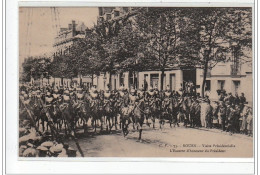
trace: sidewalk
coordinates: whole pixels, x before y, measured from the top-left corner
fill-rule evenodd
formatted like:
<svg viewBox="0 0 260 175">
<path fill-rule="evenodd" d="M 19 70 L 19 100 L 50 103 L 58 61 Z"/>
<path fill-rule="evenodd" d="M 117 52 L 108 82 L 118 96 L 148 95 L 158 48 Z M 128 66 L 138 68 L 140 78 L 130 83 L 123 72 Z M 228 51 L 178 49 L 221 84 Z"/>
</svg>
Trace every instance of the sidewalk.
<svg viewBox="0 0 260 175">
<path fill-rule="evenodd" d="M 212 128 L 212 129 L 201 127 L 199 128 L 194 128 L 192 129 L 196 129 L 204 131 L 207 131 L 215 133 L 220 133 L 225 135 L 229 135 L 231 133 L 224 131 L 220 130 L 222 129 Z M 239 138 L 242 138 L 250 140 L 254 139 L 252 138 L 254 137 L 250 137 L 247 135 L 236 133 L 235 133 L 231 135 Z"/>
</svg>

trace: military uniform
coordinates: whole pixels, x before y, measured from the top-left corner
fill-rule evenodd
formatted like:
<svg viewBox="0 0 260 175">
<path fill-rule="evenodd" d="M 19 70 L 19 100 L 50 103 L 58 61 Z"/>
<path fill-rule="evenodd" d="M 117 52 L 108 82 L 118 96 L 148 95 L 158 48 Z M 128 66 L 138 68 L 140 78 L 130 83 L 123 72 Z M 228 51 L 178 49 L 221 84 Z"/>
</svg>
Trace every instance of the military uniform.
<svg viewBox="0 0 260 175">
<path fill-rule="evenodd" d="M 81 87 L 77 87 L 76 90 L 76 100 L 79 101 L 83 101 L 84 96 L 83 89 Z"/>
<path fill-rule="evenodd" d="M 91 107 L 94 107 L 92 106 L 97 105 L 97 103 L 99 96 L 97 91 L 95 87 L 92 87 L 90 90 L 90 94 L 91 100 L 90 98 L 91 102 Z"/>
<path fill-rule="evenodd" d="M 51 106 L 54 99 L 51 93 L 49 92 L 48 91 L 45 97 L 45 102 L 46 106 Z"/>
<path fill-rule="evenodd" d="M 137 98 L 136 90 L 134 89 L 130 89 L 130 92 L 128 96 L 129 97 L 128 102 L 129 100 L 129 106 L 131 112 L 134 108 L 136 104 L 135 104 L 137 100 L 138 96 Z"/>
<path fill-rule="evenodd" d="M 105 104 L 109 103 L 112 99 L 111 98 L 112 96 L 110 91 L 108 90 L 110 89 L 106 89 L 106 91 L 104 93 L 104 102 Z"/>
<path fill-rule="evenodd" d="M 67 105 L 70 101 L 70 94 L 68 90 L 65 90 L 63 96 L 62 97 L 63 103 L 67 103 Z"/>
</svg>

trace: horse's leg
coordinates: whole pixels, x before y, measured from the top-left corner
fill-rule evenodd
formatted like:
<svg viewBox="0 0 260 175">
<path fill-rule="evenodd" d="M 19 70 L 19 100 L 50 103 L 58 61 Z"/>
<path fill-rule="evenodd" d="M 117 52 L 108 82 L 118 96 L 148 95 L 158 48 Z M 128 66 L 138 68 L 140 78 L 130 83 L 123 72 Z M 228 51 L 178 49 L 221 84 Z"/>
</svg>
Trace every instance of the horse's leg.
<svg viewBox="0 0 260 175">
<path fill-rule="evenodd" d="M 37 117 L 37 122 L 36 120 L 37 126 L 38 129 L 40 125 L 40 119 L 41 118 Z"/>
<path fill-rule="evenodd" d="M 46 125 L 47 130 L 46 128 L 47 132 L 49 129 L 49 124 L 47 120 Z"/>
<path fill-rule="evenodd" d="M 150 117 L 153 123 L 153 129 L 155 129 L 155 117 L 152 113 L 151 116 L 152 117 Z"/>
<path fill-rule="evenodd" d="M 103 117 L 105 118 L 106 131 L 108 131 L 108 129 L 110 125 L 110 120 L 109 120 L 109 117 L 107 115 Z M 109 121 L 109 122 L 108 121 Z M 109 123 L 109 124 L 108 124 Z"/>
<path fill-rule="evenodd" d="M 67 123 L 64 118 L 64 122 L 63 122 L 65 130 L 65 134 L 67 137 L 68 134 L 67 127 Z"/>
<path fill-rule="evenodd" d="M 127 134 L 127 128 L 126 123 L 126 119 L 123 119 L 122 122 L 122 126 L 123 136 L 125 137 Z"/>
<path fill-rule="evenodd" d="M 45 130 L 44 121 L 42 117 L 41 122 L 42 126 L 42 130 L 44 133 Z"/>
<path fill-rule="evenodd" d="M 96 134 L 97 123 L 97 119 L 95 119 L 94 122 L 94 131 Z M 102 126 L 101 127 L 102 129 Z"/>
<path fill-rule="evenodd" d="M 148 119 L 149 117 L 148 113 L 146 116 L 145 114 L 146 124 L 146 125 L 150 127 Z"/>
<path fill-rule="evenodd" d="M 141 138 L 142 134 L 142 128 L 143 122 L 139 122 L 139 136 L 138 140 L 141 142 L 142 142 Z"/>
<path fill-rule="evenodd" d="M 111 115 L 112 119 L 111 117 L 112 121 L 112 125 L 110 129 L 110 133 L 111 131 L 111 130 L 115 125 L 115 130 L 116 128 L 115 120 L 116 118 L 112 112 Z"/>
<path fill-rule="evenodd" d="M 112 116 L 108 117 L 109 127 L 109 131 L 111 134 L 111 132 L 113 125 L 113 121 L 111 125 L 111 117 Z M 112 120 L 113 120 L 113 119 L 112 118 Z"/>
<path fill-rule="evenodd" d="M 122 117 L 120 113 L 119 115 L 119 124 L 120 130 L 122 127 Z"/>
<path fill-rule="evenodd" d="M 133 130 L 135 130 L 135 121 L 133 116 L 132 115 L 132 120 Z"/>
<path fill-rule="evenodd" d="M 84 133 L 86 136 L 88 132 L 88 128 L 87 125 L 88 119 L 84 120 L 82 118 L 83 124 Z"/>
<path fill-rule="evenodd" d="M 118 114 L 114 114 L 117 116 L 113 117 L 114 120 L 115 130 L 118 130 L 117 126 L 118 122 Z"/>
<path fill-rule="evenodd" d="M 79 118 L 75 119 L 77 120 L 78 127 L 80 127 L 81 122 L 80 124 L 80 115 L 79 117 L 78 115 Z"/>
<path fill-rule="evenodd" d="M 169 113 L 169 118 L 170 128 L 172 128 L 172 124 L 173 118 L 172 120 L 172 115 L 173 114 Z"/>
</svg>

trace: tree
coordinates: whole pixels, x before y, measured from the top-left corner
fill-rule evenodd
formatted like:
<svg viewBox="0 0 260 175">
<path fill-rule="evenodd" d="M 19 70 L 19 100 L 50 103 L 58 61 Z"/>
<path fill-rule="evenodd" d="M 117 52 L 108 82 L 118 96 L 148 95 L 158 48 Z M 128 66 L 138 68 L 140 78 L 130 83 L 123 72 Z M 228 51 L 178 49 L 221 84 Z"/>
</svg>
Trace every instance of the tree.
<svg viewBox="0 0 260 175">
<path fill-rule="evenodd" d="M 161 71 L 161 89 L 163 89 L 164 75 L 166 68 L 170 67 L 173 65 L 178 63 L 178 43 L 180 39 L 180 33 L 179 24 L 178 24 L 181 19 L 179 17 L 180 10 L 177 8 L 149 8 L 146 12 L 146 10 L 141 11 L 139 15 L 137 15 L 137 26 L 141 33 L 141 37 L 144 44 L 144 49 L 142 54 L 146 56 L 146 63 L 149 63 L 149 68 L 156 69 Z"/>
<path fill-rule="evenodd" d="M 31 78 L 37 79 L 44 78 L 48 78 L 51 74 L 51 62 L 50 58 L 46 57 L 30 57 L 26 58 L 22 65 L 23 69 L 23 81 L 25 81 L 27 82 L 31 80 Z"/>
<path fill-rule="evenodd" d="M 52 62 L 51 66 L 51 70 L 53 77 L 59 77 L 61 78 L 61 82 L 63 85 L 63 79 L 66 78 L 71 78 L 71 79 L 77 75 L 76 70 L 75 72 L 75 67 L 73 65 L 74 63 L 72 59 L 67 55 L 58 55 L 60 56 L 55 56 Z"/>
<path fill-rule="evenodd" d="M 218 63 L 227 61 L 227 54 L 233 51 L 233 45 L 246 47 L 251 47 L 251 10 L 248 8 L 189 8 L 182 12 L 184 17 L 181 26 L 181 44 L 182 62 L 192 64 L 198 66 L 203 69 L 202 96 L 204 96 L 205 84 L 208 70 L 213 68 Z"/>
</svg>

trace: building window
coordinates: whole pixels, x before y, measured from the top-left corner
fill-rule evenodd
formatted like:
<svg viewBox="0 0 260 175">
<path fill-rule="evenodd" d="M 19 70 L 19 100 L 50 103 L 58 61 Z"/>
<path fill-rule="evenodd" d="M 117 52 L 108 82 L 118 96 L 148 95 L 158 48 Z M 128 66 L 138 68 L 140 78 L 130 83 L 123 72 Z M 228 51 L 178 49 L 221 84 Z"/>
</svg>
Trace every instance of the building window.
<svg viewBox="0 0 260 175">
<path fill-rule="evenodd" d="M 166 90 L 166 74 L 164 74 L 163 79 L 163 90 Z"/>
<path fill-rule="evenodd" d="M 123 7 L 123 11 L 124 13 L 128 13 L 129 11 L 129 7 Z"/>
<path fill-rule="evenodd" d="M 157 85 L 158 87 L 159 79 L 159 74 L 151 74 L 150 76 L 151 76 L 150 80 L 150 84 L 154 89 Z"/>
<path fill-rule="evenodd" d="M 148 81 L 147 83 L 148 79 L 148 74 L 144 74 L 144 80 L 143 87 L 145 91 L 148 90 Z"/>
<path fill-rule="evenodd" d="M 218 89 L 220 90 L 224 90 L 225 82 L 225 80 L 218 80 Z"/>
<path fill-rule="evenodd" d="M 240 85 L 240 81 L 233 81 L 234 91 L 234 93 L 239 93 Z"/>
<path fill-rule="evenodd" d="M 130 87 L 133 86 L 134 86 L 134 77 L 133 72 L 130 71 L 129 74 L 129 83 Z"/>
<path fill-rule="evenodd" d="M 124 85 L 124 74 L 122 73 L 120 73 L 120 85 Z"/>
<path fill-rule="evenodd" d="M 120 11 L 114 10 L 113 14 L 114 12 L 114 17 L 118 17 L 120 13 L 118 12 Z"/>
<path fill-rule="evenodd" d="M 106 16 L 106 20 L 110 20 L 112 17 L 110 13 L 107 13 Z"/>
<path fill-rule="evenodd" d="M 171 91 L 176 90 L 176 79 L 175 74 L 170 74 L 170 87 Z"/>
<path fill-rule="evenodd" d="M 211 80 L 206 80 L 205 87 L 205 91 L 210 91 L 211 89 Z"/>
</svg>

